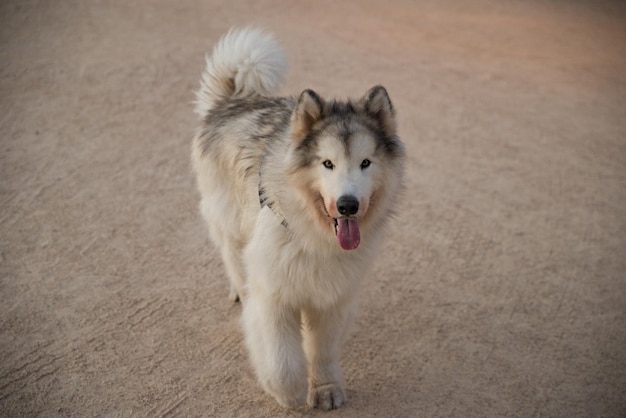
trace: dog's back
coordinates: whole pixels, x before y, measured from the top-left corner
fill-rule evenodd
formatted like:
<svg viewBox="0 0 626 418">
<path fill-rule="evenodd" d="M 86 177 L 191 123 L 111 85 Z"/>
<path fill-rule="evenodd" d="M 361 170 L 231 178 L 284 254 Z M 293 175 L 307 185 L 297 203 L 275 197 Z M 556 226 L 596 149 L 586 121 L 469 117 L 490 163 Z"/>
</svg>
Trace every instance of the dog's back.
<svg viewBox="0 0 626 418">
<path fill-rule="evenodd" d="M 272 35 L 255 28 L 246 28 L 238 30 L 232 30 L 222 37 L 211 53 L 206 55 L 206 65 L 201 78 L 200 88 L 197 92 L 195 111 L 201 119 L 201 126 L 193 142 L 193 164 L 201 180 L 217 176 L 230 182 L 238 182 L 233 189 L 242 190 L 244 185 L 240 182 L 258 174 L 258 168 L 265 149 L 266 141 L 255 139 L 265 139 L 273 137 L 286 128 L 290 113 L 289 100 L 265 98 L 274 92 L 286 75 L 286 61 L 284 53 Z M 205 185 L 200 183 L 201 192 L 213 193 L 217 182 L 211 181 Z M 220 162 L 216 168 L 214 162 Z"/>
<path fill-rule="evenodd" d="M 238 298 L 237 292 L 244 284 L 244 274 L 240 259 L 240 254 L 254 223 L 254 217 L 259 208 L 254 202 L 257 192 L 259 168 L 269 139 L 277 136 L 286 129 L 294 100 L 268 98 L 284 78 L 286 71 L 286 61 L 284 53 L 271 34 L 255 28 L 229 31 L 206 57 L 206 65 L 201 78 L 201 85 L 196 95 L 195 111 L 201 120 L 201 125 L 197 132 L 192 145 L 192 160 L 202 198 L 201 211 L 208 224 L 212 239 L 221 249 L 226 268 L 232 281 L 231 298 Z"/>
</svg>

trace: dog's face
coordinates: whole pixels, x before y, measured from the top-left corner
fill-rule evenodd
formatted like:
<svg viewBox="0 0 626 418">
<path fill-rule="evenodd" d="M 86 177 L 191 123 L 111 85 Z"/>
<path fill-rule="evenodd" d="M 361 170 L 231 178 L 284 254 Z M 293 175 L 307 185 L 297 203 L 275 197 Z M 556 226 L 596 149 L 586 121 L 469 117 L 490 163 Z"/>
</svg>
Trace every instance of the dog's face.
<svg viewBox="0 0 626 418">
<path fill-rule="evenodd" d="M 335 236 L 342 249 L 349 250 L 357 248 L 360 242 L 362 229 L 388 208 L 384 205 L 388 193 L 394 193 L 400 180 L 404 148 L 395 134 L 395 117 L 391 103 L 383 87 L 374 87 L 357 103 L 324 102 L 317 94 L 309 90 L 302 93 L 292 119 L 292 179 L 304 198 L 307 208 L 314 208 L 313 217 L 320 226 Z"/>
</svg>

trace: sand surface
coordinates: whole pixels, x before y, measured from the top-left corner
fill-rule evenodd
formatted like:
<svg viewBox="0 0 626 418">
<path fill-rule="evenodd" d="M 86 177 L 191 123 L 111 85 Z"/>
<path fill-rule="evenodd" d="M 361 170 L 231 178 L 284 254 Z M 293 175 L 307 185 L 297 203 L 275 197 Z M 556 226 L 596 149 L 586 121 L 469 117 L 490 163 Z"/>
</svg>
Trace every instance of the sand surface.
<svg viewBox="0 0 626 418">
<path fill-rule="evenodd" d="M 374 84 L 385 84 L 399 113 L 400 133 L 408 148 L 407 191 L 398 219 L 392 224 L 383 251 L 363 289 L 360 319 L 341 356 L 349 400 L 342 412 L 328 415 L 346 417 L 486 416 L 626 416 L 626 3 L 599 1 L 315 1 L 1 1 L 0 9 L 0 416 L 111 416 L 226 416 L 230 417 L 323 416 L 315 410 L 284 411 L 256 385 L 243 345 L 239 324 L 240 307 L 227 301 L 228 285 L 216 249 L 212 247 L 197 209 L 199 199 L 189 163 L 190 143 L 197 122 L 191 106 L 206 51 L 232 25 L 258 24 L 273 31 L 287 50 L 291 71 L 280 93 L 295 94 L 308 87 L 326 96 L 359 96 Z"/>
</svg>

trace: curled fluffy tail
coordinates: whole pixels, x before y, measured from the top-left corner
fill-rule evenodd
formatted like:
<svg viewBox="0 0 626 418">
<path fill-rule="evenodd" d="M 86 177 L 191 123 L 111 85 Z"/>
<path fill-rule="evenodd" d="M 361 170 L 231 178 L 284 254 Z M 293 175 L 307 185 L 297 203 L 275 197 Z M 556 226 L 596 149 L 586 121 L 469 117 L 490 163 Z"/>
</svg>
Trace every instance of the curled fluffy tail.
<svg viewBox="0 0 626 418">
<path fill-rule="evenodd" d="M 206 56 L 206 66 L 202 75 L 200 89 L 196 92 L 195 112 L 204 119 L 217 102 L 229 98 L 243 98 L 255 95 L 271 95 L 286 76 L 286 61 L 285 54 L 272 35 L 257 28 L 249 27 L 241 29 L 232 29 L 222 37 L 214 48 L 212 54 Z"/>
</svg>

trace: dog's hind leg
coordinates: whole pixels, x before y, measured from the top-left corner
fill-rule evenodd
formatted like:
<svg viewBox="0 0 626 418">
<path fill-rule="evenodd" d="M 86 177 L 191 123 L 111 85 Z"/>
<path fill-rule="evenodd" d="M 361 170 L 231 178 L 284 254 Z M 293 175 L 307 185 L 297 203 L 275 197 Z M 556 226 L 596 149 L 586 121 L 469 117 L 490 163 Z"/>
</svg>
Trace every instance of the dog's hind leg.
<svg viewBox="0 0 626 418">
<path fill-rule="evenodd" d="M 217 222 L 213 222 L 209 216 L 204 216 L 209 226 L 211 238 L 216 247 L 220 249 L 222 260 L 226 274 L 230 283 L 230 291 L 228 298 L 234 302 L 239 302 L 244 286 L 246 278 L 245 271 L 241 257 L 242 251 L 232 239 L 221 227 Z"/>
<path fill-rule="evenodd" d="M 229 220 L 217 215 L 222 211 L 222 207 L 215 204 L 216 199 L 205 199 L 201 200 L 201 212 L 209 228 L 210 236 L 214 244 L 220 249 L 223 263 L 230 283 L 230 287 L 229 300 L 236 302 L 240 301 L 245 282 L 245 271 L 242 261 L 242 244 L 239 244 L 235 236 L 231 235 L 233 232 L 223 228 L 223 224 L 232 224 L 238 219 L 236 218 Z"/>
<path fill-rule="evenodd" d="M 221 253 L 223 261 L 230 283 L 230 288 L 229 299 L 234 302 L 239 302 L 242 296 L 242 292 L 244 288 L 245 280 L 245 272 L 241 258 L 241 250 L 237 248 L 236 244 L 230 243 L 228 239 L 223 241 L 221 247 Z"/>
</svg>

